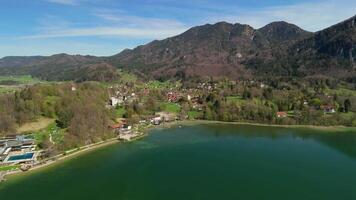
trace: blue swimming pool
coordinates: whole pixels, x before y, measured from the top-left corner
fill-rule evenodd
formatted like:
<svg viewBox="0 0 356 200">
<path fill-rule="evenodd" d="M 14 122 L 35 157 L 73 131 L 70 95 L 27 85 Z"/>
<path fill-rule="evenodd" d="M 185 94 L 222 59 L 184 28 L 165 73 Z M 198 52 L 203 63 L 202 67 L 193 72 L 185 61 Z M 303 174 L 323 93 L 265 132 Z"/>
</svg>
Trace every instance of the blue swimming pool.
<svg viewBox="0 0 356 200">
<path fill-rule="evenodd" d="M 25 153 L 25 154 L 13 156 L 9 157 L 8 161 L 12 161 L 23 160 L 32 159 L 34 154 L 35 153 Z"/>
</svg>

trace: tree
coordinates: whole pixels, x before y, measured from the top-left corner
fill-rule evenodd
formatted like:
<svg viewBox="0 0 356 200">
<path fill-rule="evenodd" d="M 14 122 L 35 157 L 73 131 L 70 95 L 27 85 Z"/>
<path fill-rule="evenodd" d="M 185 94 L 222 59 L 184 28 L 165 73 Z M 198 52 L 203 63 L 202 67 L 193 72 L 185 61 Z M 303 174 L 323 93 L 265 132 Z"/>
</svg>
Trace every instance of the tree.
<svg viewBox="0 0 356 200">
<path fill-rule="evenodd" d="M 351 103 L 350 99 L 345 99 L 344 104 L 344 110 L 347 114 L 348 113 L 351 107 Z"/>
<path fill-rule="evenodd" d="M 8 115 L 4 113 L 0 112 L 0 133 L 7 133 L 15 130 L 14 125 L 15 127 L 15 122 L 14 118 L 9 115 Z"/>
<path fill-rule="evenodd" d="M 246 87 L 243 92 L 243 98 L 246 99 L 250 99 L 252 96 L 251 91 L 250 93 L 250 89 L 249 91 Z"/>
</svg>

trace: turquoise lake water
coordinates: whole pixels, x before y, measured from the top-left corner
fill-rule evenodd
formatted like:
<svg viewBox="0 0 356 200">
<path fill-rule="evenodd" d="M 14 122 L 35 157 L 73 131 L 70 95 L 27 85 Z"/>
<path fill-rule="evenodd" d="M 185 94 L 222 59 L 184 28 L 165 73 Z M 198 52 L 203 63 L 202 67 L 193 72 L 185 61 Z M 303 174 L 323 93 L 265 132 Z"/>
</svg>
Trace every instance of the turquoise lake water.
<svg viewBox="0 0 356 200">
<path fill-rule="evenodd" d="M 186 200 L 193 199 L 212 200 L 229 199 L 313 200 L 317 199 L 348 200 L 356 199 L 356 133 L 346 132 L 335 133 L 322 131 L 250 126 L 244 125 L 195 125 L 156 130 L 151 131 L 149 136 L 138 141 L 111 145 L 37 172 L 13 178 L 6 182 L 0 184 L 0 199 L 11 200 L 25 199 L 30 200 L 65 200 L 78 199 L 89 200 L 93 199 L 104 200 Z"/>
</svg>

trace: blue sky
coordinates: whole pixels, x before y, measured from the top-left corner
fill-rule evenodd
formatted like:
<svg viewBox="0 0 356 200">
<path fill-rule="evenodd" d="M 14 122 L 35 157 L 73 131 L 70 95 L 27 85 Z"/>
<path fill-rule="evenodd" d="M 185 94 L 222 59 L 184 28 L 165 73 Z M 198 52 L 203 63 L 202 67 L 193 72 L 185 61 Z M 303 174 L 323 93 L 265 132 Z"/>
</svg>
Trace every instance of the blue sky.
<svg viewBox="0 0 356 200">
<path fill-rule="evenodd" d="M 250 24 L 257 29 L 273 21 L 287 21 L 310 31 L 320 30 L 350 17 L 356 15 L 356 0 L 350 0 L 41 0 L 0 0 L 1 4 L 0 11 L 0 57 L 15 55 L 49 55 L 60 53 L 106 56 L 115 54 L 126 48 L 132 48 L 138 45 L 144 44 L 155 39 L 162 39 L 182 33 L 193 26 L 222 21 L 237 23 Z"/>
</svg>

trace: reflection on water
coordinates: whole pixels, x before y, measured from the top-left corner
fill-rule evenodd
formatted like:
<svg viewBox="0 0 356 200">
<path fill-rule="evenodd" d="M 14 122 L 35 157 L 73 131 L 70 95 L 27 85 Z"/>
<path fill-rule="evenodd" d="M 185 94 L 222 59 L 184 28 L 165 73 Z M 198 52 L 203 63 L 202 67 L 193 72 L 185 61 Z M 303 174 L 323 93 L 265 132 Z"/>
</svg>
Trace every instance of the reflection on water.
<svg viewBox="0 0 356 200">
<path fill-rule="evenodd" d="M 304 128 L 296 128 L 274 127 L 262 126 L 240 125 L 233 125 L 227 126 L 223 124 L 211 124 L 203 126 L 206 130 L 205 133 L 212 135 L 216 137 L 232 137 L 255 138 L 269 138 L 274 140 L 291 137 L 300 139 L 305 140 L 312 140 L 327 146 L 344 154 L 355 159 L 356 159 L 356 132 L 348 131 L 343 131 L 335 132 L 322 130 L 322 131 Z M 202 128 L 200 125 L 196 127 Z"/>
<path fill-rule="evenodd" d="M 325 199 L 356 199 L 356 133 L 346 132 L 331 133 L 307 129 L 295 129 L 238 125 L 209 124 L 205 125 L 185 126 L 168 129 L 153 130 L 149 136 L 137 141 L 109 146 L 38 172 L 12 180 L 0 186 L 0 199 L 13 200 L 23 199 L 32 200 L 54 200 L 103 199 L 107 200 L 128 199 L 132 200 L 199 199 L 211 200 L 222 199 L 271 199 L 276 200 Z"/>
</svg>

